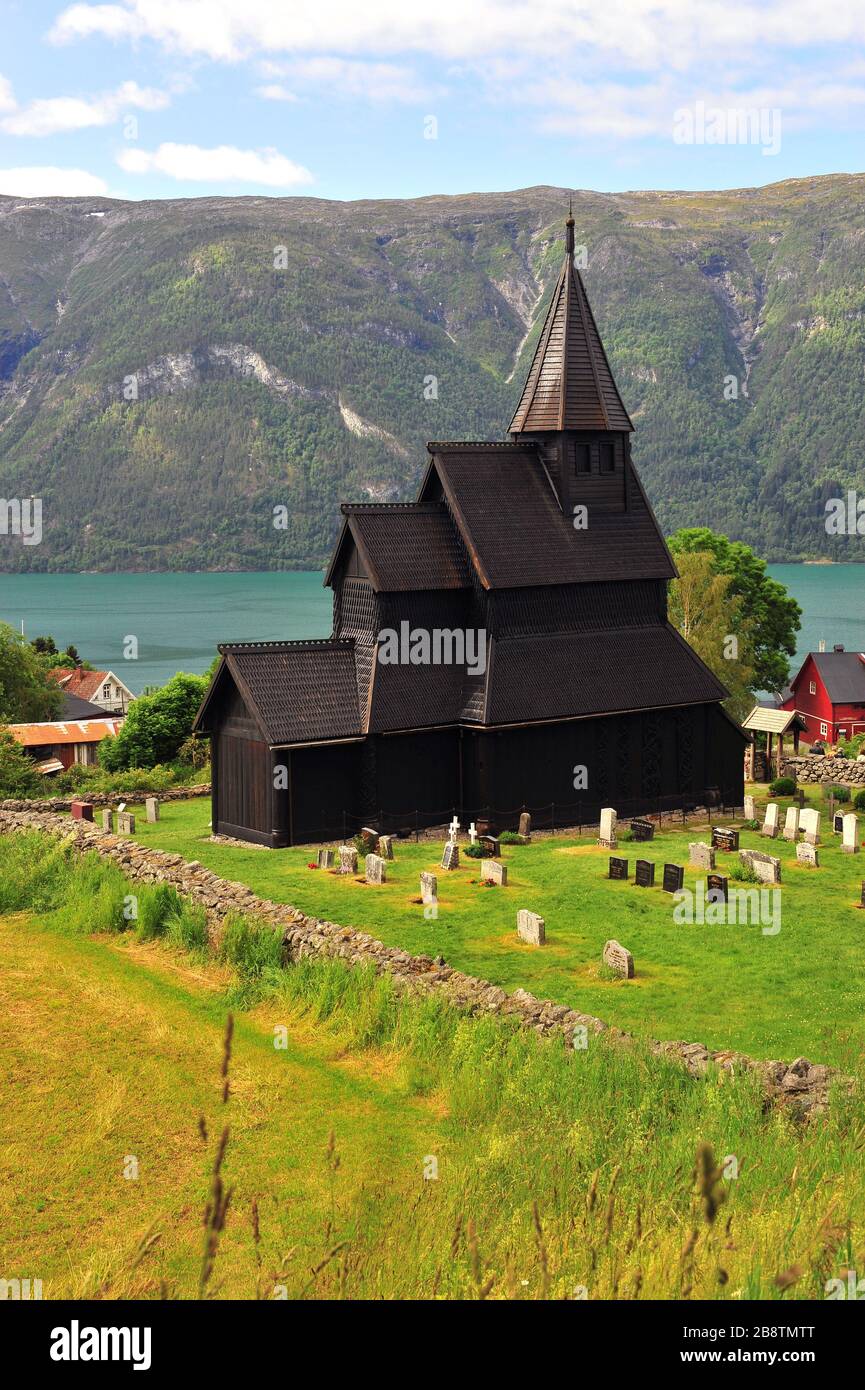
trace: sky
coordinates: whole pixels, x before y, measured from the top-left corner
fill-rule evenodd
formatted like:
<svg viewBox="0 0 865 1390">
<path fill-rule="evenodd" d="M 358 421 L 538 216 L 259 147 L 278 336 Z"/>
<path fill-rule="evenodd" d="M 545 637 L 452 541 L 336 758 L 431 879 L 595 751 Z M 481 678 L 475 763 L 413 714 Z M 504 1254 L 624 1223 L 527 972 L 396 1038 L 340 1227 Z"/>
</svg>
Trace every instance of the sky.
<svg viewBox="0 0 865 1390">
<path fill-rule="evenodd" d="M 507 190 L 541 184 L 595 190 L 732 188 L 865 168 L 865 0 L 819 5 L 813 0 L 375 0 L 119 0 L 115 3 L 56 3 L 52 0 L 0 0 L 0 192 L 23 197 L 90 195 L 142 199 L 221 195 L 310 196 L 344 200 Z"/>
</svg>

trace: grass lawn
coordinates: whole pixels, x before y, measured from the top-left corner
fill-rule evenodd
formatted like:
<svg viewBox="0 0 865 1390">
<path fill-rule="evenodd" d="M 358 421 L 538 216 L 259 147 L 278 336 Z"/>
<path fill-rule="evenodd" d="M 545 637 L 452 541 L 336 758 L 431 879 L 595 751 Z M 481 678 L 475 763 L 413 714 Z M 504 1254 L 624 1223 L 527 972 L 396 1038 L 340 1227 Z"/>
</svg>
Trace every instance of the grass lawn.
<svg viewBox="0 0 865 1390">
<path fill-rule="evenodd" d="M 210 802 L 197 799 L 163 804 L 160 823 L 148 826 L 139 807 L 137 839 L 197 860 L 223 877 L 244 882 L 259 894 L 295 905 L 308 913 L 367 930 L 386 943 L 413 951 L 444 955 L 449 964 L 513 989 L 520 987 L 594 1014 L 642 1036 L 699 1041 L 716 1048 L 733 1047 L 756 1056 L 791 1059 L 797 1055 L 853 1068 L 865 1047 L 865 912 L 857 910 L 865 855 L 846 856 L 825 813 L 818 871 L 798 865 L 793 845 L 743 830 L 741 846 L 771 851 L 782 859 L 781 928 L 777 935 L 764 935 L 760 925 L 677 925 L 673 918 L 674 902 L 660 887 L 664 861 L 685 865 L 685 887 L 693 887 L 706 876 L 688 867 L 688 842 L 708 837 L 705 827 L 663 828 L 649 845 L 621 842 L 619 852 L 630 860 L 630 882 L 613 882 L 606 878 L 608 855 L 588 838 L 557 837 L 502 849 L 510 880 L 506 889 L 481 887 L 478 862 L 464 858 L 458 871 L 440 874 L 438 919 L 426 920 L 419 899 L 419 871 L 437 869 L 442 847 L 432 842 L 397 842 L 386 885 L 370 888 L 356 879 L 308 869 L 312 851 L 301 847 L 277 851 L 209 843 Z M 603 945 L 611 936 L 624 944 L 635 956 L 636 976 L 631 981 L 605 979 L 599 968 Z M 542 949 L 524 945 L 515 935 L 516 912 L 523 907 L 539 912 L 546 920 L 547 944 Z M 639 856 L 656 862 L 656 887 L 644 891 L 633 884 L 634 860 Z M 739 856 L 718 854 L 718 870 L 730 869 Z"/>
</svg>

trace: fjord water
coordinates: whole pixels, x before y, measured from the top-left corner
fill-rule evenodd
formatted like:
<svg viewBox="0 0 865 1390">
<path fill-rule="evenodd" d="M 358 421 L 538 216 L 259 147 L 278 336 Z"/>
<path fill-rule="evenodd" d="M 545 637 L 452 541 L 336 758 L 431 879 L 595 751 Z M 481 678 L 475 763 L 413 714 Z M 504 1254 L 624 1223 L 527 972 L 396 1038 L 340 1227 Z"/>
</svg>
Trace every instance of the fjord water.
<svg viewBox="0 0 865 1390">
<path fill-rule="evenodd" d="M 0 619 L 20 631 L 23 620 L 26 637 L 50 633 L 61 648 L 71 642 L 94 667 L 114 669 L 136 694 L 149 685 L 161 684 L 178 670 L 201 673 L 210 665 L 218 642 L 328 637 L 332 628 L 331 592 L 323 587 L 323 574 L 314 572 L 132 574 L 0 575 Z M 804 610 L 798 655 L 816 649 L 821 638 L 829 648 L 841 642 L 849 649 L 865 650 L 865 565 L 770 565 L 769 573 L 787 587 Z M 124 652 L 128 636 L 138 638 L 138 660 L 126 659 Z"/>
</svg>

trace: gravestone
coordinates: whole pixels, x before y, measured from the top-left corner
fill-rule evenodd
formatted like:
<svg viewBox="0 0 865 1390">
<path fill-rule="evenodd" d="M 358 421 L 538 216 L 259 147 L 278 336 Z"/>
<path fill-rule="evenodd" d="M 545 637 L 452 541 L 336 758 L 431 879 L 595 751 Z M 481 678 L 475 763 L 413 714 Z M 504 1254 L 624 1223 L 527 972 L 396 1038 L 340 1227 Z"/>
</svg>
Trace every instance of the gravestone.
<svg viewBox="0 0 865 1390">
<path fill-rule="evenodd" d="M 848 854 L 854 854 L 859 852 L 858 817 L 852 813 L 848 813 L 843 816 L 842 847 L 842 852 Z"/>
<path fill-rule="evenodd" d="M 437 876 L 430 872 L 422 871 L 420 875 L 420 888 L 422 901 L 426 904 L 434 903 L 437 899 Z"/>
<path fill-rule="evenodd" d="M 474 822 L 470 823 L 468 831 L 471 844 L 474 844 L 478 838 L 476 826 Z"/>
<path fill-rule="evenodd" d="M 502 887 L 507 886 L 507 866 L 504 865 L 493 859 L 486 859 L 481 862 L 481 875 L 482 881 L 492 882 Z"/>
<path fill-rule="evenodd" d="M 821 812 L 812 807 L 806 807 L 800 812 L 799 823 L 799 828 L 806 842 L 814 845 L 819 844 L 819 837 Z"/>
<path fill-rule="evenodd" d="M 104 830 L 112 834 L 114 830 L 114 812 L 107 808 L 102 810 L 102 826 Z"/>
<path fill-rule="evenodd" d="M 608 878 L 616 880 L 627 880 L 628 876 L 628 859 L 612 856 L 609 860 Z"/>
<path fill-rule="evenodd" d="M 804 788 L 797 788 L 794 799 L 797 806 L 800 810 L 803 808 L 806 803 Z"/>
<path fill-rule="evenodd" d="M 630 830 L 634 840 L 641 842 L 653 840 L 655 828 L 653 823 L 649 821 L 641 819 L 636 819 L 631 822 Z"/>
<path fill-rule="evenodd" d="M 729 895 L 729 876 L 714 873 L 707 875 L 707 900 L 714 903 L 727 902 Z"/>
<path fill-rule="evenodd" d="M 617 846 L 617 815 L 614 809 L 609 807 L 601 809 L 598 846 L 614 850 Z"/>
<path fill-rule="evenodd" d="M 378 841 L 378 853 L 383 859 L 390 860 L 394 859 L 393 850 L 392 836 L 388 835 L 381 835 Z"/>
<path fill-rule="evenodd" d="M 448 841 L 444 847 L 441 863 L 441 867 L 446 870 L 456 870 L 459 866 L 459 850 L 455 841 Z"/>
<path fill-rule="evenodd" d="M 776 838 L 778 832 L 779 816 L 779 806 L 775 803 L 769 803 L 766 808 L 764 821 L 761 832 L 764 837 Z"/>
<path fill-rule="evenodd" d="M 158 799 L 155 797 L 146 797 L 145 804 L 146 819 L 148 823 L 155 823 L 159 821 L 160 808 Z"/>
<path fill-rule="evenodd" d="M 689 863 L 691 867 L 706 870 L 715 870 L 715 852 L 712 846 L 702 842 L 690 842 L 689 847 Z"/>
<path fill-rule="evenodd" d="M 530 840 L 531 832 L 531 815 L 527 811 L 520 814 L 518 834 L 527 842 Z"/>
<path fill-rule="evenodd" d="M 802 841 L 796 844 L 796 853 L 797 861 L 809 867 L 819 868 L 818 850 L 816 846 L 812 845 L 805 841 Z"/>
<path fill-rule="evenodd" d="M 634 962 L 632 954 L 616 940 L 612 939 L 607 941 L 603 949 L 602 957 L 603 963 L 623 977 L 628 978 L 634 978 Z"/>
<path fill-rule="evenodd" d="M 372 853 L 376 850 L 379 836 L 377 831 L 370 827 L 362 827 L 359 833 L 359 838 L 361 839 L 365 853 Z"/>
<path fill-rule="evenodd" d="M 635 865 L 635 885 L 643 887 L 650 887 L 654 886 L 655 864 L 649 861 L 637 859 Z"/>
<path fill-rule="evenodd" d="M 334 858 L 332 849 L 319 849 L 317 859 L 319 870 L 328 870 L 333 866 Z"/>
<path fill-rule="evenodd" d="M 386 861 L 380 856 L 376 854 L 367 854 L 365 861 L 366 871 L 365 875 L 367 884 L 380 885 L 386 883 Z"/>
<path fill-rule="evenodd" d="M 836 813 L 833 817 L 833 833 L 838 834 L 842 834 L 843 830 L 843 813 Z"/>
<path fill-rule="evenodd" d="M 497 856 L 500 852 L 500 843 L 497 837 L 486 835 L 481 835 L 478 842 L 484 847 L 487 854 L 492 857 Z"/>
<path fill-rule="evenodd" d="M 670 893 L 676 893 L 682 890 L 684 883 L 684 867 L 675 864 L 665 863 L 663 871 L 663 891 Z"/>
<path fill-rule="evenodd" d="M 449 837 L 451 842 L 455 843 L 460 829 L 460 823 L 458 818 L 455 813 L 448 827 Z"/>
<path fill-rule="evenodd" d="M 134 814 L 126 812 L 118 812 L 117 819 L 117 829 L 119 834 L 135 834 L 135 818 Z"/>
<path fill-rule="evenodd" d="M 721 827 L 712 827 L 711 848 L 727 852 L 736 852 L 739 848 L 739 831 L 731 828 Z"/>
<path fill-rule="evenodd" d="M 356 874 L 358 867 L 358 850 L 352 845 L 341 845 L 338 850 L 340 862 L 340 872 L 346 874 Z"/>
<path fill-rule="evenodd" d="M 545 944 L 545 920 L 537 914 L 527 910 L 519 910 L 517 916 L 517 931 L 520 938 L 530 944 L 539 946 Z"/>
<path fill-rule="evenodd" d="M 756 807 L 753 795 L 744 795 L 744 820 L 756 820 Z"/>
<path fill-rule="evenodd" d="M 751 869 L 760 881 L 771 884 L 779 884 L 781 880 L 781 861 L 777 858 L 755 850 L 740 850 L 740 859 L 745 866 Z"/>
<path fill-rule="evenodd" d="M 79 800 L 73 800 L 70 807 L 72 818 L 79 820 L 84 820 L 93 822 L 94 818 L 92 803 Z"/>
<path fill-rule="evenodd" d="M 791 805 L 786 812 L 783 834 L 784 839 L 795 843 L 798 839 L 800 810 L 799 806 Z"/>
</svg>

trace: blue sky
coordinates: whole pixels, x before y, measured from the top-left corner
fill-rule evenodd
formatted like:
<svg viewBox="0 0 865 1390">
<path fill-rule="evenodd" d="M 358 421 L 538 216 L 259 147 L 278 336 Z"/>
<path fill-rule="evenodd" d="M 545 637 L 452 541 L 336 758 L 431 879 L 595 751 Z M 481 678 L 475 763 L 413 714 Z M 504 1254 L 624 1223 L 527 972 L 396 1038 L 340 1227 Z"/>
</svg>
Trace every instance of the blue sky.
<svg viewBox="0 0 865 1390">
<path fill-rule="evenodd" d="M 0 192 L 23 196 L 95 194 L 134 199 L 236 194 L 357 199 L 512 189 L 539 183 L 594 189 L 739 187 L 865 167 L 865 0 L 832 7 L 807 0 L 449 0 L 118 0 L 114 3 L 56 3 L 52 0 L 0 0 Z"/>
</svg>

